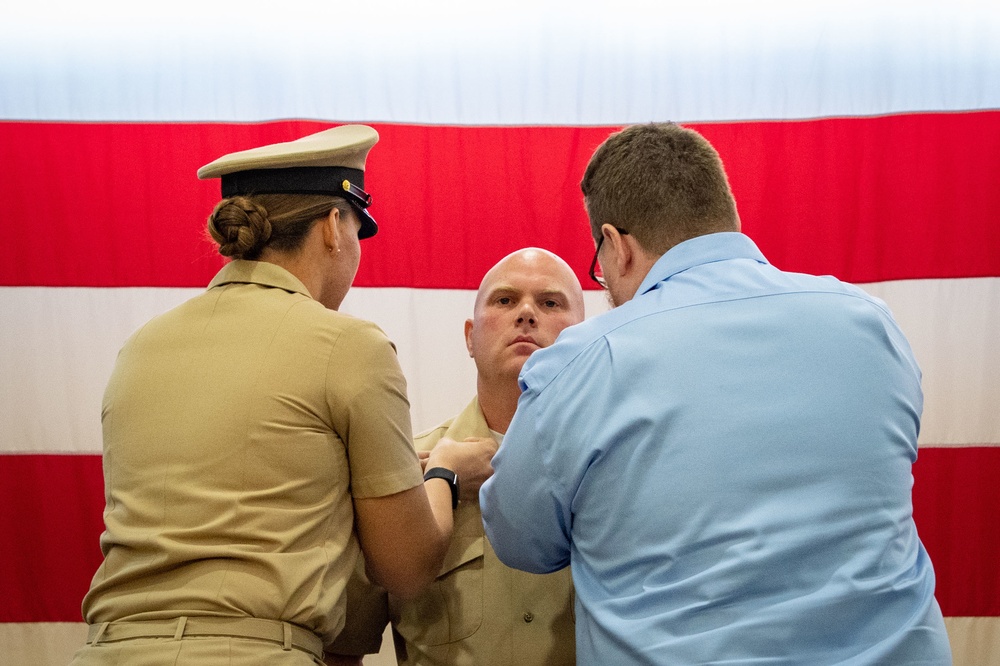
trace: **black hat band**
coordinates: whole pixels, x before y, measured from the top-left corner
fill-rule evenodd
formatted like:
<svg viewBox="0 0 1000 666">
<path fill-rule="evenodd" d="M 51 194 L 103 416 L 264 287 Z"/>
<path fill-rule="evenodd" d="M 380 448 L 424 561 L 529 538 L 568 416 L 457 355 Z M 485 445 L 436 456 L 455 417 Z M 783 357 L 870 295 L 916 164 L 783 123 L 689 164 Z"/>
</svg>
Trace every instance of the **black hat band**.
<svg viewBox="0 0 1000 666">
<path fill-rule="evenodd" d="M 223 175 L 221 179 L 222 197 L 229 197 L 238 195 L 287 193 L 296 194 L 326 194 L 336 196 L 349 196 L 365 208 L 371 201 L 363 199 L 357 194 L 343 187 L 344 180 L 364 192 L 364 171 L 346 167 L 289 167 L 281 168 L 245 170 Z"/>
<path fill-rule="evenodd" d="M 362 226 L 358 238 L 366 238 L 377 234 L 377 225 L 365 209 L 371 204 L 371 197 L 364 190 L 364 171 L 347 167 L 289 167 L 285 168 L 258 169 L 239 171 L 221 176 L 222 198 L 240 195 L 261 194 L 319 194 L 344 197 L 358 211 Z"/>
</svg>

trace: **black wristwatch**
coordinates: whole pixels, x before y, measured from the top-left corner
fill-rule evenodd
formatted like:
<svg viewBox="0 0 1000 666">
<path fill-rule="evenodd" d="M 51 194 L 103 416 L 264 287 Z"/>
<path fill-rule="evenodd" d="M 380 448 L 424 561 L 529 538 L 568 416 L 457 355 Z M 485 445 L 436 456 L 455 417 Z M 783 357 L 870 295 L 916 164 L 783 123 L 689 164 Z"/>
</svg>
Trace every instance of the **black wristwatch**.
<svg viewBox="0 0 1000 666">
<path fill-rule="evenodd" d="M 458 478 L 455 472 L 443 467 L 435 467 L 425 471 L 424 478 L 425 482 L 434 478 L 440 478 L 448 481 L 452 496 L 452 505 L 453 509 L 457 508 L 459 497 L 459 483 Z"/>
</svg>

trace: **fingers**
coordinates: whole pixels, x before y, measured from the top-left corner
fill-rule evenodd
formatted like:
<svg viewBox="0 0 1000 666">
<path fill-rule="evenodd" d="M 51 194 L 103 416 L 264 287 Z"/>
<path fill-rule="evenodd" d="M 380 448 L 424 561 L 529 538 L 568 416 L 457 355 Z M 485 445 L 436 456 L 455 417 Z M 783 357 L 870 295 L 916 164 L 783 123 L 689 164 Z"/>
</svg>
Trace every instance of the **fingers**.
<svg viewBox="0 0 1000 666">
<path fill-rule="evenodd" d="M 480 443 L 485 446 L 487 450 L 491 450 L 493 455 L 495 454 L 499 446 L 498 442 L 492 437 L 486 438 L 479 438 L 469 437 L 462 441 L 467 442 L 473 442 Z"/>
<path fill-rule="evenodd" d="M 428 469 L 427 464 L 430 455 L 430 451 L 417 451 L 418 459 L 420 463 L 421 467 L 421 471 L 424 472 Z"/>
<path fill-rule="evenodd" d="M 461 442 L 448 438 L 442 438 L 432 451 L 428 463 L 428 467 L 442 466 L 455 471 L 459 477 L 460 501 L 478 501 L 479 490 L 485 480 L 491 476 L 493 472 L 491 461 L 498 448 L 496 441 L 492 438 L 469 438 Z"/>
</svg>

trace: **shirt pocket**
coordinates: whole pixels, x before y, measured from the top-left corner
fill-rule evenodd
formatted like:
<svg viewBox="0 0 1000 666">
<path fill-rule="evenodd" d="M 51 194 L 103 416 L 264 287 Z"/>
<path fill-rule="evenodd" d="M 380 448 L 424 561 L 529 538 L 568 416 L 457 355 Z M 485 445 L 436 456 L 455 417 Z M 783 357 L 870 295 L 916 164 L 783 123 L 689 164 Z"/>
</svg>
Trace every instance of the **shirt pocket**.
<svg viewBox="0 0 1000 666">
<path fill-rule="evenodd" d="M 396 630 L 407 642 L 428 646 L 440 645 L 464 639 L 476 632 L 483 620 L 483 575 L 484 545 L 482 536 L 467 536 L 457 535 L 452 537 L 452 541 L 439 575 L 424 593 L 415 599 L 399 604 Z"/>
</svg>

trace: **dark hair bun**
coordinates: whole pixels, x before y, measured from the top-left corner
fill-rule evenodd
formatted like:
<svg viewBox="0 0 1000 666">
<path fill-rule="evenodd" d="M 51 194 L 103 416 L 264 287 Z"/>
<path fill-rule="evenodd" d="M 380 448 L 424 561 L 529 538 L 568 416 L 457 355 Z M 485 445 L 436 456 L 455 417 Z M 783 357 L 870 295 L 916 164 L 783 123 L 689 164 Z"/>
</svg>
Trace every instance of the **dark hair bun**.
<svg viewBox="0 0 1000 666">
<path fill-rule="evenodd" d="M 236 196 L 219 201 L 208 220 L 208 230 L 211 236 L 219 244 L 219 252 L 224 256 L 239 259 L 255 259 L 266 245 L 271 236 L 272 228 L 266 209 L 245 196 Z"/>
</svg>

